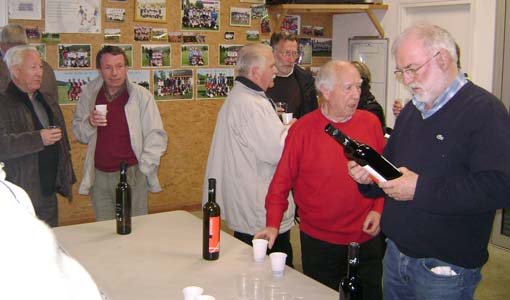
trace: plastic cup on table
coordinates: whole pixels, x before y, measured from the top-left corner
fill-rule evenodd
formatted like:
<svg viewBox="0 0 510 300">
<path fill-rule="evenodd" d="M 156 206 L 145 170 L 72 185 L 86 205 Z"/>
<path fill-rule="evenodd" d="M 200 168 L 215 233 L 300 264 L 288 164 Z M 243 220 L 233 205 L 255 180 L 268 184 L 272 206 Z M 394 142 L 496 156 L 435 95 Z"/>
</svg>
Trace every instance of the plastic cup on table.
<svg viewBox="0 0 510 300">
<path fill-rule="evenodd" d="M 201 288 L 197 286 L 190 286 L 183 288 L 183 290 L 182 291 L 184 295 L 184 300 L 195 300 L 198 296 L 202 295 L 204 290 Z"/>
<path fill-rule="evenodd" d="M 284 275 L 285 265 L 287 254 L 282 252 L 274 252 L 269 255 L 270 256 L 271 266 L 273 277 L 281 277 Z"/>
<path fill-rule="evenodd" d="M 266 256 L 268 241 L 265 239 L 254 239 L 253 241 L 252 239 L 253 251 L 253 257 L 255 262 L 264 262 Z"/>
</svg>

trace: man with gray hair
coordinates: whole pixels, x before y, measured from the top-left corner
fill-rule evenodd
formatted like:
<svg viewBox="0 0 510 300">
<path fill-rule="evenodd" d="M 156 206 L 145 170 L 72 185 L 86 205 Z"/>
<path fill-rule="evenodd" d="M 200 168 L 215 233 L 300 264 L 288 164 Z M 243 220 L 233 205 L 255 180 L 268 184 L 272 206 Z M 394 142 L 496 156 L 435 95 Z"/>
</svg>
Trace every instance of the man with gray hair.
<svg viewBox="0 0 510 300">
<path fill-rule="evenodd" d="M 8 180 L 26 190 L 30 196 L 37 216 L 51 226 L 58 226 L 58 210 L 56 192 L 72 200 L 71 186 L 76 180 L 72 167 L 69 142 L 66 133 L 64 117 L 56 99 L 40 92 L 43 73 L 43 65 L 38 52 L 33 46 L 21 45 L 10 48 L 5 54 L 4 61 L 10 73 L 11 80 L 4 92 L 0 93 L 0 145 L 0 161 L 4 162 Z"/>
<path fill-rule="evenodd" d="M 0 92 L 6 91 L 10 78 L 9 70 L 3 59 L 8 50 L 13 47 L 20 45 L 27 45 L 27 39 L 25 30 L 21 25 L 15 24 L 9 24 L 2 27 L 0 38 Z M 58 93 L 57 84 L 53 69 L 51 67 L 47 62 L 43 61 L 43 75 L 41 85 L 39 91 L 48 98 L 58 100 Z"/>
<path fill-rule="evenodd" d="M 382 152 L 385 142 L 380 123 L 376 116 L 369 112 L 357 109 L 362 81 L 359 72 L 351 62 L 333 60 L 327 63 L 321 68 L 315 81 L 315 86 L 322 96 L 319 109 L 302 116 L 291 129 L 285 143 L 285 147 L 265 199 L 267 227 L 258 233 L 255 237 L 268 239 L 271 248 L 279 228 L 283 212 L 288 206 L 288 196 L 292 190 L 300 218 L 301 257 L 304 274 L 311 277 L 333 289 L 338 290 L 340 281 L 347 273 L 348 246 L 352 241 L 360 244 L 360 260 L 359 275 L 363 283 L 363 300 L 382 300 L 381 278 L 382 274 L 382 257 L 383 241 L 379 234 L 379 221 L 382 213 L 383 199 L 369 199 L 361 195 L 355 182 L 349 177 L 346 166 L 347 162 L 341 146 L 324 131 L 326 125 L 330 124 L 352 138 L 371 146 L 378 152 Z"/>
<path fill-rule="evenodd" d="M 235 237 L 250 245 L 254 234 L 265 227 L 265 219 L 264 198 L 275 169 L 280 158 L 289 126 L 284 126 L 278 117 L 273 102 L 263 93 L 272 85 L 276 70 L 271 48 L 264 44 L 248 44 L 239 51 L 236 68 L 239 73 L 234 86 L 225 101 L 218 115 L 207 164 L 203 192 L 203 202 L 207 202 L 208 178 L 217 178 L 217 201 L 222 209 L 222 216 L 227 222 L 228 227 L 233 230 Z M 293 225 L 294 209 L 292 198 L 282 221 L 279 225 L 279 233 L 272 251 L 279 251 L 287 253 L 287 264 L 292 265 L 292 248 L 290 242 L 290 230 Z"/>
<path fill-rule="evenodd" d="M 358 182 L 365 195 L 372 197 L 385 197 L 384 213 L 381 220 L 382 230 L 388 238 L 384 263 L 384 300 L 411 299 L 435 299 L 466 300 L 473 299 L 476 288 L 481 279 L 481 268 L 488 260 L 487 248 L 496 209 L 510 207 L 510 119 L 502 102 L 485 90 L 466 79 L 457 66 L 458 58 L 454 39 L 445 29 L 429 24 L 419 24 L 406 29 L 394 42 L 392 50 L 396 63 L 395 76 L 413 93 L 412 101 L 402 109 L 384 152 L 385 157 L 398 166 L 403 175 L 399 178 L 375 184 L 364 170 L 354 162 L 349 162 L 350 175 Z"/>
</svg>

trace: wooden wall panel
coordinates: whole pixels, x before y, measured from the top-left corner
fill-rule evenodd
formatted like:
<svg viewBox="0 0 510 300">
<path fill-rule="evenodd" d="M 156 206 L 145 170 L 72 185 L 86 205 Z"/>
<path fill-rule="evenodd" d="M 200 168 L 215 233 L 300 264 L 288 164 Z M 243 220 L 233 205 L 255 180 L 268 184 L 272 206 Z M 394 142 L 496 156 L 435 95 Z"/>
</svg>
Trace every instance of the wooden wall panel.
<svg viewBox="0 0 510 300">
<path fill-rule="evenodd" d="M 168 151 L 162 158 L 159 174 L 163 192 L 149 195 L 149 212 L 155 212 L 181 209 L 196 210 L 201 206 L 201 194 L 205 167 L 217 113 L 222 105 L 223 100 L 184 100 L 182 101 L 159 101 L 158 106 L 169 138 Z M 134 22 L 134 1 L 120 2 L 110 2 L 102 0 L 102 28 L 120 28 L 122 34 L 119 44 L 133 44 L 133 69 L 141 69 L 141 44 L 161 44 L 165 42 L 142 42 L 134 41 L 133 26 L 146 26 L 156 28 L 168 28 L 169 32 L 180 31 L 181 1 L 167 0 L 167 23 Z M 220 31 L 214 32 L 203 31 L 197 32 L 206 36 L 206 42 L 209 46 L 209 66 L 203 68 L 218 68 L 218 45 L 223 44 L 246 44 L 246 30 L 260 30 L 260 20 L 252 20 L 252 27 L 230 27 L 229 22 L 230 6 L 249 7 L 252 3 L 242 3 L 237 0 L 220 0 Z M 77 195 L 78 183 L 73 187 L 74 201 L 69 203 L 64 199 L 59 198 L 60 212 L 60 224 L 70 224 L 93 221 L 94 218 L 89 196 Z M 104 42 L 103 34 L 61 34 L 61 44 L 92 44 L 92 67 L 95 68 L 95 55 Z M 82 175 L 82 166 L 85 156 L 86 146 L 77 143 L 72 134 L 68 133 L 72 146 L 72 155 L 75 172 L 80 182 Z M 301 25 L 323 26 L 325 37 L 332 37 L 331 17 L 318 15 L 304 15 L 301 19 Z M 122 23 L 105 22 L 105 10 L 108 7 L 126 8 L 126 21 Z M 46 59 L 54 69 L 58 71 L 57 44 L 47 44 Z M 180 43 L 170 43 L 172 48 L 171 68 L 181 68 Z M 10 23 L 16 23 L 29 27 L 38 27 L 40 31 L 44 32 L 44 21 L 9 20 Z M 69 131 L 75 105 L 62 105 Z M 224 31 L 235 31 L 235 41 L 224 41 Z M 313 66 L 320 66 L 331 58 L 319 58 L 313 57 Z M 261 39 L 269 39 L 270 34 L 261 34 Z M 40 43 L 40 40 L 29 40 L 30 43 Z"/>
</svg>

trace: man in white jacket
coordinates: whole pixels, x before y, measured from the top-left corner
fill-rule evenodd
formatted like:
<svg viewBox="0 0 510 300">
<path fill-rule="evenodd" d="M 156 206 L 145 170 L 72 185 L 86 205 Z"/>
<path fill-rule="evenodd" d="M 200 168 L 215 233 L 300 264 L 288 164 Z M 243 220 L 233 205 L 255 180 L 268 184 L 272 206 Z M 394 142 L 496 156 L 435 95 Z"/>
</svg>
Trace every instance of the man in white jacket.
<svg viewBox="0 0 510 300">
<path fill-rule="evenodd" d="M 5 180 L 5 175 L 0 162 L 0 232 L 2 247 L 0 258 L 0 299 L 21 300 L 29 299 L 50 300 L 102 300 L 101 295 L 95 283 L 86 270 L 75 260 L 64 253 L 60 248 L 50 227 L 36 217 L 34 211 L 31 200 L 25 191 L 19 187 Z"/>
<path fill-rule="evenodd" d="M 106 220 L 115 218 L 115 187 L 119 180 L 119 171 L 120 163 L 124 161 L 128 164 L 127 179 L 131 187 L 133 216 L 147 214 L 147 192 L 160 192 L 161 188 L 157 173 L 160 162 L 160 158 L 166 150 L 167 142 L 167 135 L 163 127 L 158 108 L 152 95 L 146 89 L 127 80 L 127 57 L 121 48 L 114 46 L 106 46 L 97 53 L 96 64 L 100 76 L 96 79 L 84 86 L 72 121 L 72 130 L 77 140 L 88 145 L 83 171 L 83 177 L 79 189 L 80 194 L 91 194 L 93 207 L 97 220 Z M 107 106 L 107 113 L 96 110 L 95 106 L 101 104 Z"/>
<path fill-rule="evenodd" d="M 226 220 L 229 228 L 233 230 L 235 237 L 250 245 L 254 234 L 265 227 L 265 198 L 269 185 L 282 152 L 289 125 L 283 125 L 276 112 L 273 101 L 265 96 L 265 91 L 273 85 L 273 79 L 277 71 L 271 47 L 263 44 L 250 44 L 240 49 L 237 61 L 238 76 L 234 86 L 224 103 L 219 113 L 208 159 L 203 194 L 203 202 L 207 202 L 208 178 L 217 178 L 217 201 L 222 210 L 222 218 Z M 280 251 L 288 254 L 287 263 L 292 265 L 292 248 L 290 242 L 290 230 L 293 225 L 294 213 L 294 204 L 291 198 L 289 207 L 285 214 L 280 227 L 280 233 L 271 251 Z"/>
</svg>

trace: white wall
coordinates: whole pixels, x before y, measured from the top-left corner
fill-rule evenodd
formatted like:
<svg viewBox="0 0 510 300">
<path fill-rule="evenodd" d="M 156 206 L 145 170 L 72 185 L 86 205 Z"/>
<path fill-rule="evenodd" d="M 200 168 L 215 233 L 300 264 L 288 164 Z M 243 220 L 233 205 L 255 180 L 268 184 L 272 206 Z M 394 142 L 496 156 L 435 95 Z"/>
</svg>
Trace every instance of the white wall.
<svg viewBox="0 0 510 300">
<path fill-rule="evenodd" d="M 468 72 L 472 81 L 490 91 L 492 89 L 493 75 L 494 48 L 496 9 L 496 0 L 431 0 L 427 1 L 417 0 L 386 0 L 388 11 L 374 11 L 385 31 L 385 37 L 390 38 L 390 45 L 394 39 L 404 28 L 418 20 L 425 20 L 431 23 L 436 23 L 450 31 L 458 41 L 461 48 L 463 68 Z M 355 36 L 378 36 L 377 31 L 366 14 L 345 14 L 333 16 L 333 59 L 348 59 L 348 38 Z M 394 78 L 393 72 L 395 65 L 390 53 L 388 67 L 387 101 L 385 108 L 388 126 L 393 126 L 394 118 L 391 112 L 392 99 L 404 96 L 404 90 Z"/>
<path fill-rule="evenodd" d="M 8 0 L 0 0 L 0 27 L 4 26 L 4 25 L 8 24 Z"/>
</svg>

